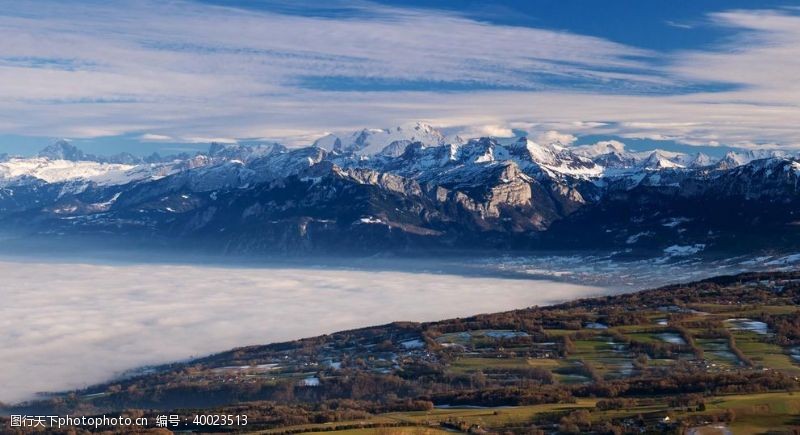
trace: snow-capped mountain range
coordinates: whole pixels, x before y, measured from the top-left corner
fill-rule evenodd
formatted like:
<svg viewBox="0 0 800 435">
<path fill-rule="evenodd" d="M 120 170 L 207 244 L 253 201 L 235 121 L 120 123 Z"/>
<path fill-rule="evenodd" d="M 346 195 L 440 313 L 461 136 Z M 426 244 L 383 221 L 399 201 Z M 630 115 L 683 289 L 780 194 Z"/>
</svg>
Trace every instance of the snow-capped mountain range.
<svg viewBox="0 0 800 435">
<path fill-rule="evenodd" d="M 334 133 L 329 133 L 315 141 L 312 145 L 329 151 L 351 153 L 361 156 L 369 156 L 379 154 L 392 157 L 399 156 L 410 143 L 419 142 L 429 146 L 441 146 L 449 143 L 460 144 L 464 143 L 463 139 L 457 136 L 449 137 L 429 124 L 419 122 L 385 129 L 364 129 L 356 132 Z"/>
<path fill-rule="evenodd" d="M 690 246 L 692 253 L 713 246 L 730 248 L 745 230 L 750 243 L 793 243 L 800 165 L 796 155 L 781 151 L 730 152 L 718 160 L 701 153 L 688 154 L 657 150 L 632 153 L 618 140 L 579 146 L 537 142 L 524 137 L 510 139 L 449 137 L 428 124 L 418 123 L 406 126 L 326 135 L 308 147 L 291 149 L 275 143 L 252 145 L 211 145 L 209 151 L 190 156 L 138 158 L 128 154 L 106 157 L 87 155 L 65 140 L 57 142 L 33 158 L 0 157 L 0 219 L 7 228 L 30 234 L 112 234 L 162 240 L 187 240 L 235 251 L 284 252 L 288 250 L 360 250 L 373 251 L 429 247 L 452 248 L 637 248 L 682 250 L 673 246 Z"/>
</svg>

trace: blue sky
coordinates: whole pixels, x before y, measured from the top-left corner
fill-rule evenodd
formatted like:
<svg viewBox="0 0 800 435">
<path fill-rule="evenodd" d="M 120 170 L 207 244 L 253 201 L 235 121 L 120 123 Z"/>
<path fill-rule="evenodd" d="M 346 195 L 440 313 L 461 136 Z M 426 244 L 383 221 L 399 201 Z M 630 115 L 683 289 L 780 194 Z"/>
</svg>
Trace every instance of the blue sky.
<svg viewBox="0 0 800 435">
<path fill-rule="evenodd" d="M 800 11 L 796 3 L 776 1 L 594 1 L 572 0 L 498 1 L 390 0 L 276 1 L 77 1 L 43 0 L 35 2 L 0 1 L 0 134 L 0 152 L 31 153 L 58 137 L 70 138 L 92 153 L 167 153 L 206 148 L 209 141 L 275 140 L 292 145 L 305 145 L 327 132 L 391 126 L 420 120 L 464 134 L 526 132 L 534 137 L 551 130 L 586 138 L 608 137 L 681 146 L 800 148 L 800 83 Z"/>
<path fill-rule="evenodd" d="M 442 11 L 493 24 L 558 30 L 599 37 L 620 43 L 649 49 L 660 50 L 692 49 L 717 42 L 732 32 L 721 27 L 709 25 L 707 14 L 727 10 L 752 10 L 781 9 L 791 6 L 791 2 L 777 0 L 731 0 L 675 1 L 619 0 L 598 1 L 574 0 L 536 0 L 530 1 L 508 0 L 379 0 L 374 4 L 405 8 L 413 8 L 438 12 Z M 208 4 L 290 14 L 336 18 L 368 17 L 368 14 L 351 2 L 315 2 L 216 0 L 203 0 Z M 694 31 L 690 32 L 682 31 L 689 28 Z"/>
</svg>

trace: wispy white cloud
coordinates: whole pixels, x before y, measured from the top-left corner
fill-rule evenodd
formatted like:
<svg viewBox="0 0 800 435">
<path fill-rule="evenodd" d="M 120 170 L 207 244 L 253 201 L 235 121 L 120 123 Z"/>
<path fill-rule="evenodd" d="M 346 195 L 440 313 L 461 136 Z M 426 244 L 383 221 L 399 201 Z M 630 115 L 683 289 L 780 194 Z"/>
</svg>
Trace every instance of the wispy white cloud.
<svg viewBox="0 0 800 435">
<path fill-rule="evenodd" d="M 705 50 L 662 54 L 627 46 L 599 38 L 549 30 L 488 24 L 446 13 L 355 3 L 353 7 L 368 8 L 370 13 L 341 19 L 249 11 L 181 1 L 67 3 L 49 0 L 33 3 L 0 1 L 0 117 L 4 134 L 92 137 L 132 133 L 165 135 L 187 143 L 199 138 L 265 137 L 300 143 L 320 132 L 365 127 L 381 127 L 423 119 L 442 126 L 493 125 L 505 130 L 516 124 L 574 125 L 567 133 L 596 132 L 639 137 L 666 137 L 690 143 L 723 143 L 744 146 L 766 143 L 800 147 L 800 132 L 793 127 L 800 118 L 797 80 L 800 18 L 787 11 L 730 11 L 712 15 L 703 25 L 725 26 L 735 36 L 731 42 Z"/>
<path fill-rule="evenodd" d="M 483 125 L 471 125 L 459 130 L 458 133 L 462 138 L 469 138 L 490 136 L 502 138 L 513 137 L 515 133 L 514 133 L 513 129 L 506 125 L 490 124 Z"/>
<path fill-rule="evenodd" d="M 694 28 L 694 26 L 690 24 L 668 20 L 664 23 L 668 25 L 668 26 L 685 29 L 690 29 Z"/>
<path fill-rule="evenodd" d="M 228 143 L 230 144 L 237 143 L 237 139 L 233 138 L 225 137 L 184 137 L 179 140 L 180 142 L 195 143 L 209 143 L 213 142 L 224 143 Z"/>
<path fill-rule="evenodd" d="M 570 145 L 574 143 L 577 139 L 574 135 L 567 133 L 562 133 L 558 131 L 554 130 L 548 130 L 538 135 L 536 139 L 538 142 L 547 144 L 550 143 L 559 143 L 563 145 Z"/>
<path fill-rule="evenodd" d="M 458 277 L 449 275 L 310 269 L 260 269 L 157 265 L 107 265 L 0 261 L 0 296 L 3 300 L 0 319 L 0 386 L 0 401 L 13 402 L 28 399 L 36 392 L 78 388 L 109 379 L 123 371 L 144 365 L 163 363 L 225 350 L 238 346 L 269 343 L 400 320 L 423 321 L 553 303 L 571 298 L 600 294 L 599 288 L 540 281 Z"/>
<path fill-rule="evenodd" d="M 140 140 L 146 142 L 167 142 L 174 141 L 173 137 L 166 135 L 147 133 L 140 136 L 139 137 Z"/>
</svg>

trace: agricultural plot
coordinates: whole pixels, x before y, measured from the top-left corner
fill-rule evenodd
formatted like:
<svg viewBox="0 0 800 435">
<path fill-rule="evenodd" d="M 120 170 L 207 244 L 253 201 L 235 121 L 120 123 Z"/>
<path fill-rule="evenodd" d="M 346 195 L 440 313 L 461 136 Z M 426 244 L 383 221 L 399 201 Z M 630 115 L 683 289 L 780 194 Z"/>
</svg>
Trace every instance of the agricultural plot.
<svg viewBox="0 0 800 435">
<path fill-rule="evenodd" d="M 549 404 L 513 407 L 475 408 L 466 407 L 462 408 L 450 407 L 437 408 L 430 411 L 424 411 L 383 414 L 370 419 L 365 420 L 338 422 L 334 424 L 323 424 L 286 427 L 281 431 L 297 433 L 313 433 L 322 432 L 340 434 L 403 434 L 454 433 L 435 427 L 441 423 L 454 422 L 485 427 L 511 426 L 529 422 L 537 416 L 548 413 L 564 413 L 580 409 L 594 409 L 597 400 L 591 399 L 582 399 L 573 404 Z M 395 425 L 409 425 L 405 427 L 374 427 L 358 429 L 350 429 L 336 430 L 337 427 Z M 263 434 L 273 434 L 277 431 L 264 431 Z"/>
<path fill-rule="evenodd" d="M 560 362 L 554 359 L 534 359 L 522 357 L 510 358 L 493 358 L 471 357 L 460 358 L 449 367 L 449 370 L 454 373 L 470 373 L 490 369 L 524 369 L 534 367 L 540 367 L 548 369 L 559 366 Z"/>
<path fill-rule="evenodd" d="M 596 422 L 643 418 L 656 423 L 668 416 L 675 418 L 697 417 L 709 419 L 728 413 L 736 416 L 733 422 L 701 425 L 693 428 L 687 433 L 698 434 L 724 433 L 718 431 L 727 429 L 736 434 L 782 433 L 789 430 L 798 423 L 800 412 L 800 394 L 788 393 L 763 393 L 757 394 L 720 396 L 709 398 L 706 402 L 706 408 L 703 412 L 689 411 L 681 407 L 670 409 L 665 398 L 655 398 L 633 405 L 626 409 L 604 410 L 597 408 L 597 399 L 582 399 L 573 404 L 554 404 L 512 407 L 478 408 L 438 408 L 430 411 L 383 414 L 368 420 L 343 422 L 334 424 L 310 425 L 283 428 L 283 430 L 298 433 L 314 433 L 323 432 L 343 435 L 424 434 L 453 433 L 437 427 L 438 424 L 457 422 L 468 426 L 513 428 L 538 420 L 542 415 L 563 414 L 582 409 L 589 411 L 589 420 Z M 334 430 L 338 427 L 358 425 L 410 425 L 405 427 L 376 427 L 357 429 Z"/>
<path fill-rule="evenodd" d="M 732 333 L 736 340 L 736 344 L 739 349 L 758 366 L 786 372 L 794 376 L 800 376 L 800 366 L 793 362 L 792 358 L 780 347 L 770 343 L 764 342 L 759 334 L 748 331 L 733 331 Z"/>
<path fill-rule="evenodd" d="M 700 348 L 703 349 L 705 358 L 713 367 L 728 368 L 742 367 L 744 364 L 732 351 L 726 339 L 696 339 L 695 341 Z"/>
<path fill-rule="evenodd" d="M 589 340 L 578 340 L 574 342 L 575 346 L 575 351 L 570 354 L 567 360 L 574 363 L 587 364 L 596 374 L 600 379 L 612 379 L 630 376 L 633 371 L 633 365 L 632 361 L 635 356 L 631 354 L 627 346 L 623 343 L 615 342 L 613 338 L 604 334 L 600 334 Z"/>
<path fill-rule="evenodd" d="M 790 393 L 763 393 L 761 394 L 737 395 L 725 396 L 709 401 L 707 411 L 712 413 L 732 410 L 736 417 L 734 421 L 729 424 L 730 428 L 735 434 L 778 433 L 782 430 L 789 431 L 791 427 L 800 424 L 800 394 Z"/>
</svg>

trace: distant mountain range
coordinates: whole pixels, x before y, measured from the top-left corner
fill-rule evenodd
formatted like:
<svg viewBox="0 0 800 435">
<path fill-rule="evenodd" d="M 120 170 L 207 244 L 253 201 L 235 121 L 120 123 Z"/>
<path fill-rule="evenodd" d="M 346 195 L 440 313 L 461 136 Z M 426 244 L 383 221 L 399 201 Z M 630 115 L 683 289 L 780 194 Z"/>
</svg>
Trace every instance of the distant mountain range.
<svg viewBox="0 0 800 435">
<path fill-rule="evenodd" d="M 613 249 L 621 252 L 658 251 L 680 256 L 702 252 L 800 248 L 798 179 L 800 174 L 798 155 L 780 151 L 730 152 L 721 158 L 665 151 L 629 152 L 621 141 L 605 141 L 583 146 L 536 142 L 524 137 L 510 139 L 449 137 L 429 125 L 418 123 L 410 126 L 327 135 L 306 148 L 289 148 L 273 143 L 253 145 L 212 144 L 208 152 L 164 158 L 156 155 L 144 159 L 129 154 L 101 157 L 85 154 L 67 141 L 58 141 L 31 159 L 0 155 L 0 224 L 17 234 L 114 236 L 161 243 L 183 243 L 217 252 L 257 253 L 414 251 L 419 249 L 470 250 Z"/>
</svg>

